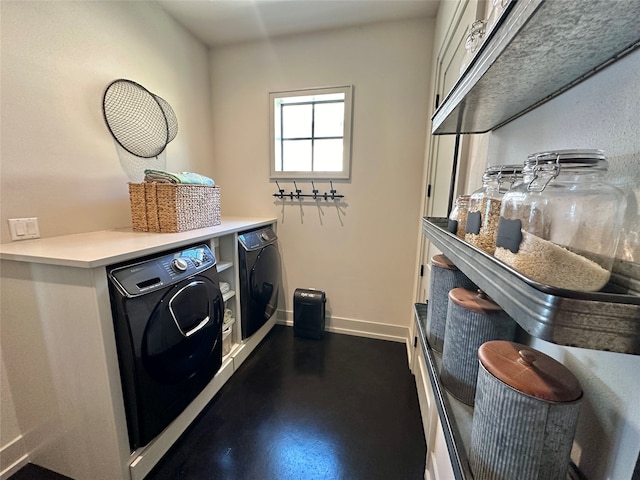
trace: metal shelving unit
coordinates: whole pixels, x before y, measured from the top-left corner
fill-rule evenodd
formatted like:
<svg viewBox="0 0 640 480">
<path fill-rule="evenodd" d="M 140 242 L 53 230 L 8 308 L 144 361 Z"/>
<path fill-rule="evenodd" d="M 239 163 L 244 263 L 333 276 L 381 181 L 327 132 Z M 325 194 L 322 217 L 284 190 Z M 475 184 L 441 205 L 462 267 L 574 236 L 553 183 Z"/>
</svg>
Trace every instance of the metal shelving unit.
<svg viewBox="0 0 640 480">
<path fill-rule="evenodd" d="M 455 480 L 473 480 L 473 475 L 468 458 L 468 453 L 471 447 L 471 435 L 473 419 L 473 407 L 464 404 L 451 395 L 442 384 L 440 380 L 440 373 L 442 362 L 442 356 L 431 349 L 424 330 L 427 314 L 427 304 L 414 304 L 414 311 L 417 335 L 419 339 L 417 347 L 422 349 L 430 382 L 434 393 L 435 402 L 451 462 Z M 586 480 L 580 469 L 574 463 L 570 461 L 566 480 Z"/>
<path fill-rule="evenodd" d="M 447 218 L 424 217 L 423 222 L 423 232 L 454 264 L 495 301 L 530 335 L 560 345 L 640 355 L 640 296 L 631 294 L 602 292 L 581 292 L 559 289 L 534 282 L 494 257 L 471 245 L 446 230 Z M 622 270 L 638 272 L 640 267 L 636 265 Z"/>
<path fill-rule="evenodd" d="M 570 2 L 559 0 L 511 0 L 499 25 L 491 31 L 475 57 L 433 116 L 432 134 L 481 133 L 498 128 L 553 98 L 640 46 L 640 3 L 636 0 L 590 0 Z"/>
</svg>

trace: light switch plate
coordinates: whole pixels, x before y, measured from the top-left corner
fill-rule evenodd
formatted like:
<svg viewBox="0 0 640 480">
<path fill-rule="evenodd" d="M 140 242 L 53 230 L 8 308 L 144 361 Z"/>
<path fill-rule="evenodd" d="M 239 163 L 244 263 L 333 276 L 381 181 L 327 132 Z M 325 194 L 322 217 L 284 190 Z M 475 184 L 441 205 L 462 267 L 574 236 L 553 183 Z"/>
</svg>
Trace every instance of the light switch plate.
<svg viewBox="0 0 640 480">
<path fill-rule="evenodd" d="M 8 219 L 11 237 L 12 241 L 39 238 L 40 236 L 38 220 L 36 217 L 29 218 Z"/>
</svg>

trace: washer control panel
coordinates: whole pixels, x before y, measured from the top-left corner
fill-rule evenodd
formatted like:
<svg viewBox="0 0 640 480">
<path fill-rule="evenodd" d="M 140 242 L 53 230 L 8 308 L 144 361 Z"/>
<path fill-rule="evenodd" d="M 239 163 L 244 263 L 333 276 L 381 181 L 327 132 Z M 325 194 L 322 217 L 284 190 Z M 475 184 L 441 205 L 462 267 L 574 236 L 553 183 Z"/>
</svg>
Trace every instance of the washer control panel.
<svg viewBox="0 0 640 480">
<path fill-rule="evenodd" d="M 125 296 L 130 297 L 142 295 L 178 282 L 184 279 L 215 266 L 216 262 L 215 256 L 208 246 L 203 244 L 165 255 L 108 270 L 108 275 L 110 279 Z"/>
<path fill-rule="evenodd" d="M 238 235 L 239 241 L 246 251 L 250 251 L 258 249 L 275 242 L 278 238 L 272 228 L 264 228 L 262 229 L 243 233 Z"/>
</svg>

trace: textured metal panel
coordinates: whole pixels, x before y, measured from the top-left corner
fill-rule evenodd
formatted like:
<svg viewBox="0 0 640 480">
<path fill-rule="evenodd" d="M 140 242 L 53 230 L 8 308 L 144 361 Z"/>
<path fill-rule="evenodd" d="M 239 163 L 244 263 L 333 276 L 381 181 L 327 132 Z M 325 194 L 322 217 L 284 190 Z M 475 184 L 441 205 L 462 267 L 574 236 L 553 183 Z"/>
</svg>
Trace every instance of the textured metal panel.
<svg viewBox="0 0 640 480">
<path fill-rule="evenodd" d="M 433 116 L 433 134 L 474 133 L 484 132 L 497 128 L 553 98 L 639 46 L 640 40 L 637 19 L 640 14 L 640 3 L 634 0 L 599 0 L 577 1 L 543 0 L 521 0 L 508 4 L 510 9 L 502 24 L 492 31 L 481 47 L 476 57 Z"/>
<path fill-rule="evenodd" d="M 455 288 L 461 287 L 469 289 L 475 289 L 476 287 L 467 277 L 465 274 L 458 270 L 443 268 L 432 263 L 431 270 L 431 282 L 430 297 L 427 306 L 427 315 L 426 326 L 427 338 L 432 349 L 440 353 L 443 351 L 445 334 L 449 291 Z"/>
<path fill-rule="evenodd" d="M 640 355 L 640 296 L 628 294 L 618 294 L 602 292 L 578 292 L 554 288 L 534 282 L 502 262 L 465 242 L 446 230 L 447 218 L 423 218 L 423 233 L 464 273 L 496 302 L 532 336 L 562 345 Z"/>
<path fill-rule="evenodd" d="M 570 461 L 570 453 L 576 427 L 581 402 L 553 403 L 540 400 L 518 392 L 497 379 L 480 366 L 478 374 L 477 393 L 473 422 L 469 460 L 475 478 L 485 480 L 561 480 L 566 479 Z"/>
</svg>

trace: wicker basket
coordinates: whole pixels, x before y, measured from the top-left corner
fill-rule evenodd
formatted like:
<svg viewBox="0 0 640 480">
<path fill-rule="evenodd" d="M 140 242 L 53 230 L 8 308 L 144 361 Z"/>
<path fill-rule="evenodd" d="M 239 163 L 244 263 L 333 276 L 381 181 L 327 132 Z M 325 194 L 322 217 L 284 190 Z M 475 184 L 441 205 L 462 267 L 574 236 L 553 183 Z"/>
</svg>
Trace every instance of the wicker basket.
<svg viewBox="0 0 640 480">
<path fill-rule="evenodd" d="M 220 188 L 216 186 L 146 182 L 140 183 L 129 183 L 129 189 L 132 224 L 133 231 L 142 231 L 168 233 L 173 233 L 217 225 L 221 223 L 220 194 Z"/>
</svg>

